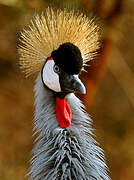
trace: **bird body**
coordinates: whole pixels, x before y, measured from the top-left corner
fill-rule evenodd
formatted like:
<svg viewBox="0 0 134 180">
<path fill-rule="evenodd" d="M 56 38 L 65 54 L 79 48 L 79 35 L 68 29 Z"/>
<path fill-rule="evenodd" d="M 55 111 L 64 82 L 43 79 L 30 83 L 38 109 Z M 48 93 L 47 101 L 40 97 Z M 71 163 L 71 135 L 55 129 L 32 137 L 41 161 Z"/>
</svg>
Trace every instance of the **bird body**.
<svg viewBox="0 0 134 180">
<path fill-rule="evenodd" d="M 55 103 L 55 97 L 53 93 L 48 88 L 43 86 L 40 74 L 39 75 L 36 81 L 35 90 L 35 104 L 36 108 L 35 111 L 34 126 L 36 130 L 35 133 L 40 134 L 36 139 L 34 148 L 33 149 L 33 153 L 34 155 L 31 161 L 30 176 L 30 180 L 40 180 L 38 179 L 45 180 L 68 180 L 66 179 L 73 180 L 108 180 L 106 169 L 107 169 L 106 165 L 104 161 L 104 156 L 102 150 L 96 144 L 96 142 L 93 138 L 93 130 L 91 126 L 92 120 L 84 110 L 84 105 L 80 101 L 74 94 L 70 94 L 66 97 L 70 105 L 71 110 L 72 114 L 71 126 L 64 129 L 60 127 L 56 119 Z"/>
<path fill-rule="evenodd" d="M 29 26 L 29 30 L 24 30 L 21 37 L 21 41 L 22 45 L 19 47 L 20 61 L 21 68 L 23 69 L 27 76 L 39 71 L 34 90 L 35 92 L 35 106 L 34 129 L 36 137 L 32 153 L 33 153 L 29 174 L 29 179 L 32 180 L 99 180 L 108 180 L 110 179 L 107 174 L 107 168 L 102 149 L 97 144 L 93 137 L 92 120 L 86 112 L 84 106 L 78 98 L 74 94 L 75 92 L 80 93 L 85 93 L 85 88 L 78 76 L 83 69 L 86 62 L 94 57 L 99 46 L 99 36 L 98 27 L 93 20 L 90 20 L 82 14 L 58 10 L 55 12 L 51 9 L 48 8 L 45 15 L 40 18 L 37 16 L 34 21 L 31 22 L 33 26 Z"/>
</svg>

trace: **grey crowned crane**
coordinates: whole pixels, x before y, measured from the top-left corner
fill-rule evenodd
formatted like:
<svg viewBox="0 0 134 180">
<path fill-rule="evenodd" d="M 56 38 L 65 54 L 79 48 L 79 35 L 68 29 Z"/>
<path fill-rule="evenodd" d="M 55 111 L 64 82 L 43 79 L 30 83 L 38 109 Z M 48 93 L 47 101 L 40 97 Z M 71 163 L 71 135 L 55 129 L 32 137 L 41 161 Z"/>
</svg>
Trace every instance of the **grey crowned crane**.
<svg viewBox="0 0 134 180">
<path fill-rule="evenodd" d="M 78 76 L 88 61 L 94 58 L 95 55 L 100 46 L 100 37 L 99 28 L 94 19 L 90 19 L 82 13 L 78 12 L 63 10 L 54 10 L 51 8 L 47 8 L 44 13 L 35 16 L 28 27 L 21 33 L 20 44 L 18 49 L 20 66 L 27 76 L 28 76 L 34 73 L 38 73 L 34 90 L 35 92 L 35 114 L 33 122 L 34 124 L 34 130 L 36 135 L 35 144 L 32 151 L 33 155 L 28 176 L 30 180 L 109 180 L 105 160 L 102 149 L 97 144 L 93 137 L 92 121 L 85 111 L 85 107 L 81 102 L 73 93 L 85 93 L 85 88 Z"/>
</svg>

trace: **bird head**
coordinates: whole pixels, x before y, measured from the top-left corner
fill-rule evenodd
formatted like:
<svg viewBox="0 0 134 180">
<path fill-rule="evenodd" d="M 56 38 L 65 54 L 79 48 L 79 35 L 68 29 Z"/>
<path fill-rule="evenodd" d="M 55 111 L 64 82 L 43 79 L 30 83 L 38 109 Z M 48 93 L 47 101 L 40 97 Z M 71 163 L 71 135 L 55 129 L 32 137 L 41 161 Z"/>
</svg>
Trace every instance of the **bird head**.
<svg viewBox="0 0 134 180">
<path fill-rule="evenodd" d="M 30 22 L 29 26 L 21 32 L 20 40 L 20 44 L 18 49 L 19 57 L 19 63 L 21 68 L 27 77 L 35 73 L 41 72 L 42 81 L 47 87 L 55 92 L 60 95 L 65 95 L 72 92 L 85 93 L 85 88 L 78 76 L 88 61 L 93 59 L 97 55 L 97 51 L 100 47 L 100 28 L 96 22 L 94 17 L 93 20 L 82 13 L 71 11 L 65 10 L 67 9 L 61 10 L 59 9 L 55 11 L 54 9 L 50 8 L 46 8 L 44 12 L 40 15 L 36 15 Z"/>
<path fill-rule="evenodd" d="M 60 45 L 58 49 L 53 51 L 50 58 L 48 58 L 42 69 L 41 74 L 42 78 L 42 82 L 50 89 L 54 91 L 58 96 L 62 96 L 63 97 L 69 93 L 81 93 L 85 94 L 86 91 L 84 86 L 78 76 L 82 69 L 83 65 L 83 61 L 81 53 L 78 47 L 69 42 L 61 45 Z"/>
<path fill-rule="evenodd" d="M 20 66 L 27 76 L 36 73 L 41 72 L 42 81 L 38 83 L 42 83 L 53 92 L 56 96 L 55 100 L 56 104 L 56 116 L 59 123 L 60 127 L 65 128 L 71 126 L 71 109 L 66 97 L 65 96 L 70 93 L 85 93 L 86 91 L 84 86 L 78 76 L 83 69 L 85 64 L 96 56 L 97 51 L 100 47 L 100 30 L 99 26 L 95 23 L 95 19 L 90 19 L 84 14 L 79 12 L 69 11 L 65 9 L 63 10 L 55 10 L 51 8 L 47 8 L 44 14 L 35 16 L 28 27 L 21 34 L 20 45 L 18 49 L 19 55 L 19 60 Z"/>
</svg>

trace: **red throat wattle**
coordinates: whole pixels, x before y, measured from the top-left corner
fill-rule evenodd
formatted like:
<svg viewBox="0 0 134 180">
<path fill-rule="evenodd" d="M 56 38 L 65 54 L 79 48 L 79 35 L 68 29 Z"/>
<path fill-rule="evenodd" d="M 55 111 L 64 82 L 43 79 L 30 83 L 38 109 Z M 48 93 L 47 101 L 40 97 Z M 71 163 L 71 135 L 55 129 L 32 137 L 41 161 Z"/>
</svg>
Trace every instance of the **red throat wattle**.
<svg viewBox="0 0 134 180">
<path fill-rule="evenodd" d="M 65 98 L 63 99 L 58 98 L 60 97 L 56 97 L 56 113 L 57 119 L 59 123 L 60 127 L 65 128 L 69 127 L 71 124 L 71 110 L 69 105 L 66 99 Z"/>
<path fill-rule="evenodd" d="M 66 99 L 65 98 L 61 99 L 58 97 L 56 97 L 56 116 L 59 124 L 61 128 L 66 128 L 70 126 L 71 124 L 71 110 L 69 105 Z M 47 60 L 53 60 L 53 58 L 51 57 Z"/>
</svg>

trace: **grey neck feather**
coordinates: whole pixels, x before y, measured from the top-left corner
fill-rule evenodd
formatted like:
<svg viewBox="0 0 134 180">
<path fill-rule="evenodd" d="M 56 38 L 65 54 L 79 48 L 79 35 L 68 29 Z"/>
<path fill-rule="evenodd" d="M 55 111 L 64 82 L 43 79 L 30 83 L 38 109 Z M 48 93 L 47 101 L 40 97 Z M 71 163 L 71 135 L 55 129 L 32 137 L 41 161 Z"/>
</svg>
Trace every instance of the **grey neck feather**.
<svg viewBox="0 0 134 180">
<path fill-rule="evenodd" d="M 35 144 L 33 150 L 33 157 L 31 160 L 31 165 L 29 175 L 29 180 L 92 180 L 108 180 L 110 179 L 107 174 L 107 167 L 105 163 L 104 156 L 102 150 L 98 147 L 96 142 L 93 138 L 93 130 L 91 127 L 92 122 L 90 118 L 84 110 L 84 106 L 77 97 L 73 94 L 68 95 L 67 99 L 69 104 L 71 108 L 72 116 L 71 126 L 63 130 L 59 125 L 56 118 L 56 110 L 55 98 L 53 92 L 43 86 L 40 73 L 36 81 L 35 89 L 35 106 L 34 129 L 35 133 L 37 137 L 35 140 Z"/>
</svg>

